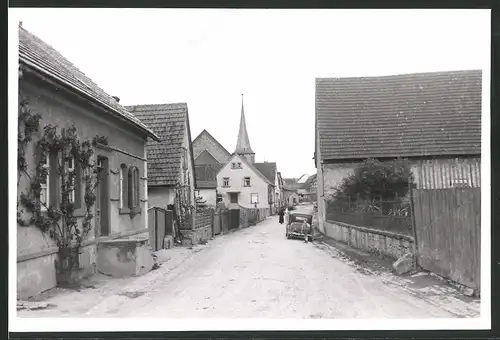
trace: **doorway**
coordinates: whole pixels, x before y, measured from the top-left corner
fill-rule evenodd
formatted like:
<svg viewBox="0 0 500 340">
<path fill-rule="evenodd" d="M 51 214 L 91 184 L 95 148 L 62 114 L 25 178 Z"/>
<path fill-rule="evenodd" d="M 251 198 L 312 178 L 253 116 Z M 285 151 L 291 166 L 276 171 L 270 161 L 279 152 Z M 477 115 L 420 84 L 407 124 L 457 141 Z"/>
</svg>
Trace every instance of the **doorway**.
<svg viewBox="0 0 500 340">
<path fill-rule="evenodd" d="M 238 204 L 238 193 L 230 193 L 230 203 L 234 204 Z"/>
<path fill-rule="evenodd" d="M 102 156 L 98 156 L 98 175 L 99 183 L 97 187 L 96 208 L 96 230 L 98 230 L 98 236 L 109 236 L 110 232 L 110 207 L 109 184 L 109 161 L 107 157 Z"/>
</svg>

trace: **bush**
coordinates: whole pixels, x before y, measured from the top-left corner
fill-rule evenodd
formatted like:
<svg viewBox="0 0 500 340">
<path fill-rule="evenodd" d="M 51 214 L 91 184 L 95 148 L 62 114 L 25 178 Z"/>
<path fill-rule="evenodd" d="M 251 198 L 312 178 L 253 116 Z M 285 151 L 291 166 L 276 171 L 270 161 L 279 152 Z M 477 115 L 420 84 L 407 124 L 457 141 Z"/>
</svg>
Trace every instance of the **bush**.
<svg viewBox="0 0 500 340">
<path fill-rule="evenodd" d="M 368 159 L 358 166 L 351 175 L 343 179 L 332 198 L 335 199 L 350 200 L 353 198 L 365 200 L 371 200 L 376 199 L 384 201 L 396 200 L 407 195 L 410 186 L 413 182 L 413 176 L 408 160 L 398 159 L 391 161 L 382 162 L 372 159 Z"/>
</svg>

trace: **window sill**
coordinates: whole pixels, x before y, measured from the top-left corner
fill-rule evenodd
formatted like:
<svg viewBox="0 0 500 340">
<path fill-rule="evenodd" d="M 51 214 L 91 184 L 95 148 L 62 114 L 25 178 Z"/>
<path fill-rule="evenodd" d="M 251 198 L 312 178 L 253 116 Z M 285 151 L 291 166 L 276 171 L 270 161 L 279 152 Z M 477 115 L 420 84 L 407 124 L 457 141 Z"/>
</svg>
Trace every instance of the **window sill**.
<svg viewBox="0 0 500 340">
<path fill-rule="evenodd" d="M 122 215 L 126 214 L 130 214 L 131 210 L 128 208 L 120 208 L 119 210 L 119 214 Z"/>
<path fill-rule="evenodd" d="M 129 215 L 132 217 L 138 214 L 142 214 L 142 210 L 140 206 L 138 206 L 130 209 L 128 208 L 120 208 L 119 211 L 119 215 Z"/>
</svg>

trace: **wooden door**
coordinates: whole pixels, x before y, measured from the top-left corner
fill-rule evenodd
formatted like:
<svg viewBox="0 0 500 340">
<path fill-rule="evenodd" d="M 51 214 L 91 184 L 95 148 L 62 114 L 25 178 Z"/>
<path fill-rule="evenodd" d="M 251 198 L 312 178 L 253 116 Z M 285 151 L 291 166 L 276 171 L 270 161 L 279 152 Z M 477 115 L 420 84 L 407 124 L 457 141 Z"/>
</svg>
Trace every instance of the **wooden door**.
<svg viewBox="0 0 500 340">
<path fill-rule="evenodd" d="M 101 156 L 98 157 L 99 169 L 99 184 L 97 189 L 96 212 L 96 225 L 99 230 L 99 236 L 108 236 L 110 233 L 110 207 L 109 184 L 109 162 L 108 158 Z"/>
</svg>

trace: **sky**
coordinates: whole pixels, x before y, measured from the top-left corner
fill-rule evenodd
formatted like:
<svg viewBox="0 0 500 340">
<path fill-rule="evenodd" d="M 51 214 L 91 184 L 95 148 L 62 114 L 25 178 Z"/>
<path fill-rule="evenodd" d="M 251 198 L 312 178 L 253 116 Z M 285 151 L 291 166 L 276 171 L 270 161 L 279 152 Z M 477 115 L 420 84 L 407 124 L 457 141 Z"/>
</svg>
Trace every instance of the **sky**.
<svg viewBox="0 0 500 340">
<path fill-rule="evenodd" d="M 490 70 L 490 10 L 256 10 L 108 9 L 10 9 L 9 20 L 22 21 L 24 27 L 55 48 L 108 93 L 120 97 L 122 105 L 177 103 L 186 102 L 188 106 L 192 140 L 205 128 L 230 152 L 235 150 L 241 110 L 241 94 L 243 94 L 247 129 L 257 162 L 276 162 L 281 175 L 287 178 L 316 173 L 313 159 L 314 141 L 315 77 L 374 76 L 421 72 L 474 69 Z"/>
</svg>

